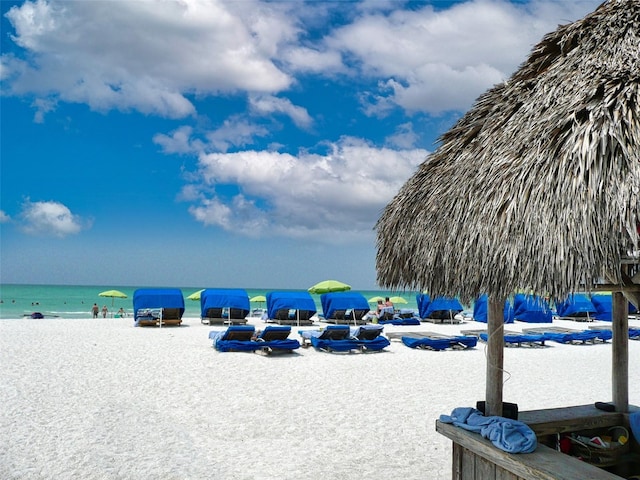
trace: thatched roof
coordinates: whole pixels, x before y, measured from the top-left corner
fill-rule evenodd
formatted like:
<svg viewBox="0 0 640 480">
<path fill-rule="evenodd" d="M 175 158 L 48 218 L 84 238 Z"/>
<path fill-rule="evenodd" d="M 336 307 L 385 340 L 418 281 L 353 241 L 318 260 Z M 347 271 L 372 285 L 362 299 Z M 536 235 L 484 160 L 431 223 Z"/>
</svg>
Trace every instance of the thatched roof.
<svg viewBox="0 0 640 480">
<path fill-rule="evenodd" d="M 640 217 L 640 0 L 610 0 L 586 17 L 545 36 L 511 78 L 480 96 L 465 116 L 440 139 L 440 144 L 387 206 L 377 224 L 378 243 L 377 266 L 379 284 L 384 287 L 426 290 L 434 294 L 458 295 L 467 302 L 484 292 L 504 298 L 520 288 L 557 297 L 589 287 L 589 281 L 605 276 L 616 284 L 621 284 L 620 259 L 630 250 L 638 250 L 637 222 Z"/>
</svg>

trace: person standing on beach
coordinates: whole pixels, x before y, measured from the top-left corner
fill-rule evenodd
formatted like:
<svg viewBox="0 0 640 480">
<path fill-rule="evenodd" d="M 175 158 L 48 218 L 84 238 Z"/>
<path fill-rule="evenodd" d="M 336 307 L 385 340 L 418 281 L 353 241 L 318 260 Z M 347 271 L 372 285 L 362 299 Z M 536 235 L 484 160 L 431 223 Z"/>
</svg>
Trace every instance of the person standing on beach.
<svg viewBox="0 0 640 480">
<path fill-rule="evenodd" d="M 98 318 L 99 308 L 97 304 L 95 303 L 94 303 L 92 308 L 93 318 Z"/>
<path fill-rule="evenodd" d="M 108 309 L 106 305 L 105 304 L 102 308 L 102 312 L 103 318 L 106 318 L 108 311 Z"/>
</svg>

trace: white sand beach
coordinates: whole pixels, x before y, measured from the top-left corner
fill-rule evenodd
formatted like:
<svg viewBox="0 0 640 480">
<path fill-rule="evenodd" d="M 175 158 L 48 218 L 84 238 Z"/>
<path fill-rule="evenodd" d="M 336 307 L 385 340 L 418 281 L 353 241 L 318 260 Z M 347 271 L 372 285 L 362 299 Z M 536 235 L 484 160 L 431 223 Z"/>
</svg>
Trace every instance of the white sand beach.
<svg viewBox="0 0 640 480">
<path fill-rule="evenodd" d="M 485 350 L 482 342 L 473 350 L 439 352 L 409 349 L 396 339 L 383 353 L 330 354 L 307 348 L 286 356 L 266 356 L 249 353 L 220 353 L 213 349 L 207 333 L 216 328 L 201 324 L 199 318 L 186 319 L 181 327 L 135 328 L 131 318 L 90 320 L 0 320 L 0 479 L 206 479 L 451 479 L 450 442 L 435 432 L 435 419 L 459 406 L 472 406 L 485 395 Z M 505 348 L 505 401 L 518 403 L 520 410 L 587 404 L 611 400 L 611 344 L 565 345 L 549 342 L 546 348 Z M 640 341 L 629 341 L 630 403 L 640 405 Z M 385 326 L 385 332 L 421 330 L 457 333 L 462 329 L 484 328 L 483 324 L 468 322 L 456 325 Z M 594 325 L 560 320 L 554 324 L 581 330 Z M 521 330 L 530 324 L 509 325 L 509 330 Z M 294 326 L 291 337 L 299 338 Z"/>
</svg>

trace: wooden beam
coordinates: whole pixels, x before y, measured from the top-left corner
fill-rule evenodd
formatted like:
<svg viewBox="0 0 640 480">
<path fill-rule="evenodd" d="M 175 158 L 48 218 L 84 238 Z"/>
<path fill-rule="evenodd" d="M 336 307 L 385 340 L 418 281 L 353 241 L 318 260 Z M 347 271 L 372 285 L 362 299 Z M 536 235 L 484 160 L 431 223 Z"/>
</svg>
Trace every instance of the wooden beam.
<svg viewBox="0 0 640 480">
<path fill-rule="evenodd" d="M 629 411 L 628 374 L 628 340 L 629 336 L 628 327 L 628 302 L 625 296 L 620 292 L 616 292 L 612 294 L 612 330 L 613 334 L 612 343 L 612 396 L 616 411 L 625 413 Z"/>
<path fill-rule="evenodd" d="M 488 329 L 487 352 L 486 385 L 486 394 L 485 415 L 490 416 L 496 415 L 502 417 L 503 403 L 503 373 L 504 351 L 504 299 L 496 298 L 493 296 L 489 296 L 488 303 L 488 318 L 487 323 Z"/>
<path fill-rule="evenodd" d="M 608 291 L 615 292 L 640 292 L 640 284 L 633 284 L 629 285 L 629 284 L 624 285 L 614 284 L 599 284 L 590 288 L 590 291 L 594 292 L 605 291 L 610 292 Z"/>
</svg>

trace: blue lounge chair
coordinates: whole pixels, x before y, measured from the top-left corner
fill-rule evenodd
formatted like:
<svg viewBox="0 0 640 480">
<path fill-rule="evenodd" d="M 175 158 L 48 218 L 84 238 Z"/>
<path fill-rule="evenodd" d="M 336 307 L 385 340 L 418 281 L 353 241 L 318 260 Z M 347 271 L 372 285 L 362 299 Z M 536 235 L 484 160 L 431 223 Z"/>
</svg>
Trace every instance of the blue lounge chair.
<svg viewBox="0 0 640 480">
<path fill-rule="evenodd" d="M 388 324 L 401 326 L 412 325 L 420 325 L 420 318 L 416 317 L 413 310 L 405 309 L 400 310 L 400 313 L 394 313 L 393 308 L 394 307 L 385 307 L 378 318 L 378 324 Z M 384 311 L 388 308 L 392 309 L 390 312 Z"/>
<path fill-rule="evenodd" d="M 249 314 L 250 308 L 249 298 L 245 289 L 205 289 L 200 293 L 201 311 L 201 322 L 211 325 L 216 324 L 246 324 L 247 321 L 245 317 Z"/>
<path fill-rule="evenodd" d="M 162 288 L 146 288 L 135 290 L 133 296 L 133 305 L 135 326 L 147 326 L 180 325 L 182 321 L 182 317 L 185 311 L 184 298 L 181 290 L 172 288 L 160 289 Z"/>
<path fill-rule="evenodd" d="M 369 304 L 365 297 L 359 292 L 347 291 L 349 292 L 333 292 L 322 294 L 320 299 L 325 320 L 327 323 L 359 325 L 366 324 L 367 320 L 363 317 L 369 312 Z"/>
<path fill-rule="evenodd" d="M 300 330 L 299 333 L 303 340 L 302 346 L 307 347 L 310 343 L 315 349 L 326 351 L 345 352 L 360 349 L 360 346 L 357 340 L 352 339 L 349 325 L 329 325 L 322 330 Z"/>
<path fill-rule="evenodd" d="M 362 351 L 380 351 L 390 345 L 389 339 L 382 335 L 383 329 L 383 325 L 362 325 L 362 326 L 351 328 L 350 333 L 351 339 L 357 342 L 358 345 Z"/>
<path fill-rule="evenodd" d="M 544 334 L 524 333 L 505 331 L 503 337 L 504 345 L 508 347 L 519 347 L 523 346 L 538 347 L 544 347 L 547 339 Z M 488 342 L 488 333 L 485 331 L 462 331 L 461 333 L 465 334 L 465 333 L 478 335 L 478 338 L 484 342 Z"/>
<path fill-rule="evenodd" d="M 565 344 L 581 344 L 601 342 L 605 342 L 613 337 L 611 330 L 600 330 L 596 329 L 582 330 L 577 330 L 560 327 L 549 326 L 529 329 L 524 329 L 523 333 L 541 334 L 545 336 L 547 340 Z"/>
<path fill-rule="evenodd" d="M 214 331 L 210 332 L 209 337 L 213 342 L 213 347 L 222 352 L 237 351 L 260 351 L 264 353 L 274 353 L 291 352 L 301 346 L 298 340 L 288 338 L 291 330 L 291 326 L 267 326 L 263 331 L 256 334 L 254 326 L 248 325 L 232 326 L 223 331 Z"/>
<path fill-rule="evenodd" d="M 439 351 L 449 349 L 463 349 L 472 348 L 476 346 L 478 339 L 476 336 L 466 336 L 462 335 L 456 336 L 443 335 L 430 332 L 423 332 L 419 333 L 409 333 L 401 337 L 402 343 L 408 347 L 433 350 Z"/>
<path fill-rule="evenodd" d="M 447 321 L 450 323 L 461 323 L 455 316 L 463 311 L 463 307 L 457 298 L 438 296 L 432 300 L 429 295 L 424 293 L 416 295 L 416 300 L 420 318 L 426 321 L 437 323 L 443 323 Z"/>
</svg>

